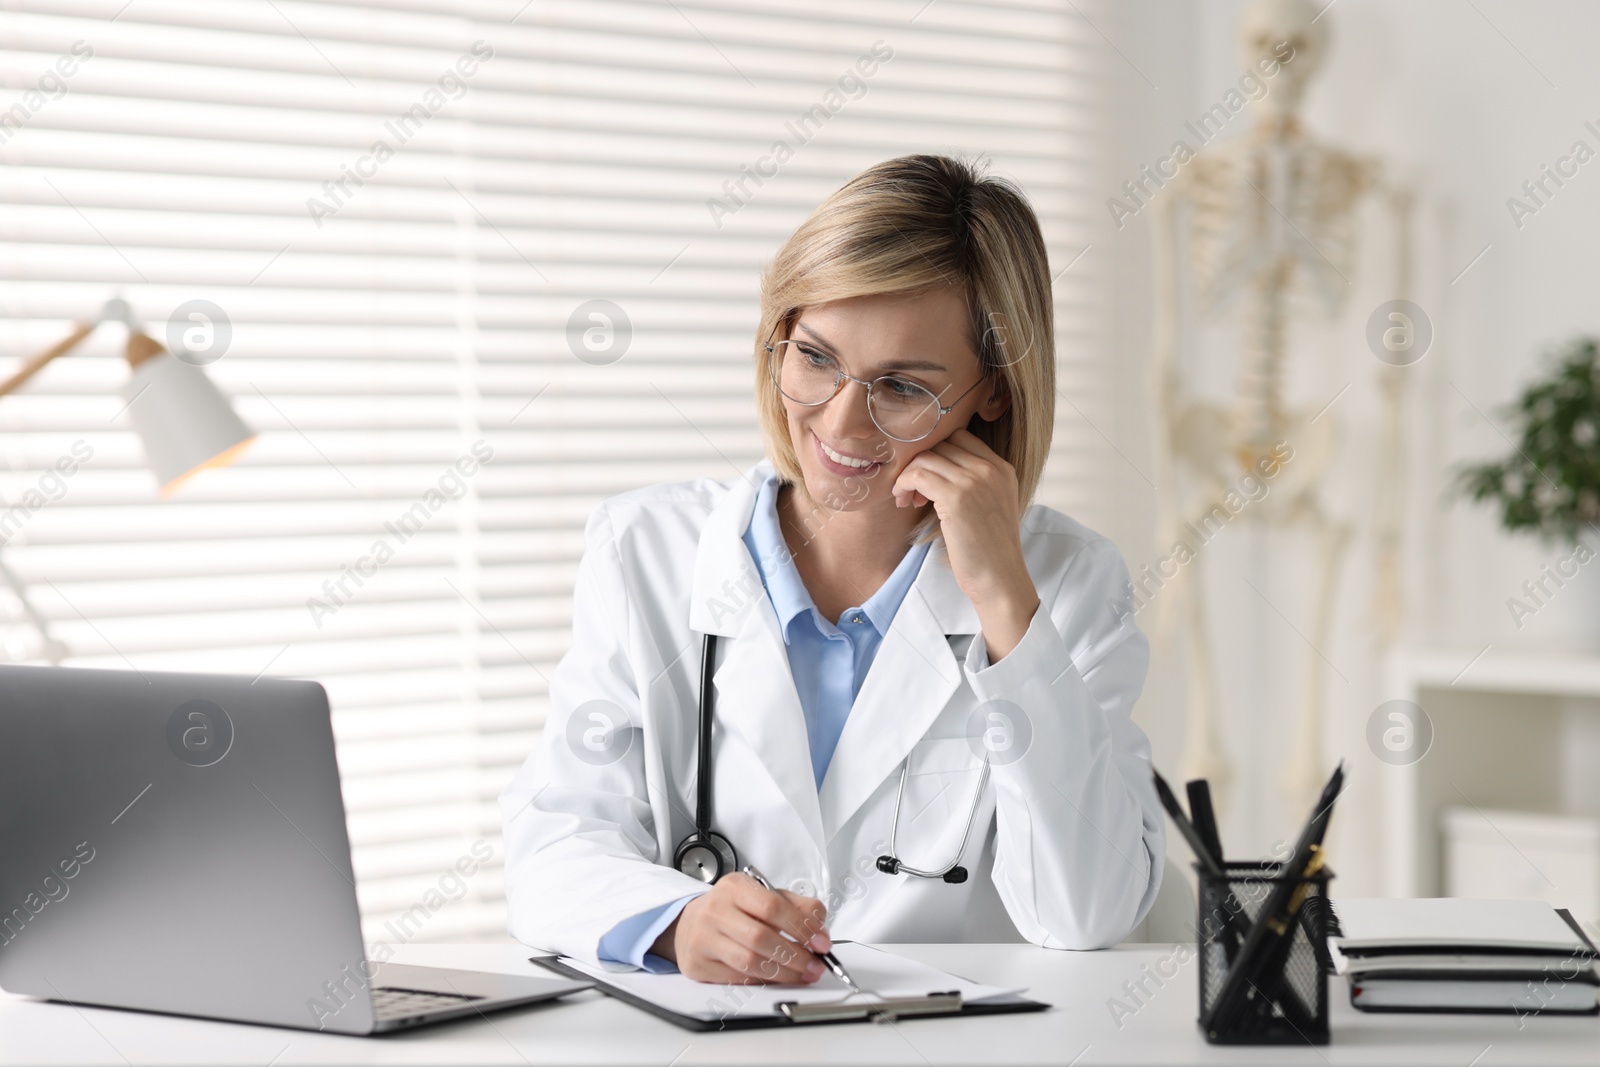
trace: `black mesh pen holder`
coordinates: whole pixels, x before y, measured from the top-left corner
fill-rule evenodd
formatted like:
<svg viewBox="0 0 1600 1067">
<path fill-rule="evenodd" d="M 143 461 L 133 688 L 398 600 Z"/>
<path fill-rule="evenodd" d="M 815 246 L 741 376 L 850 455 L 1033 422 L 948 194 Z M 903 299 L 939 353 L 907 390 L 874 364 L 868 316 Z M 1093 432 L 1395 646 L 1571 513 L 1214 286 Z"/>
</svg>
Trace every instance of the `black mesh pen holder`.
<svg viewBox="0 0 1600 1067">
<path fill-rule="evenodd" d="M 1327 1044 L 1329 1040 L 1327 977 L 1332 968 L 1320 930 L 1332 871 L 1324 868 L 1303 879 L 1284 876 L 1280 862 L 1226 862 L 1224 878 L 1211 875 L 1197 865 L 1199 880 L 1197 942 L 1200 957 L 1199 984 L 1200 1025 L 1208 1044 Z M 1277 888 L 1288 880 L 1304 885 L 1304 899 L 1286 926 L 1287 933 L 1264 958 L 1256 980 L 1245 985 L 1241 999 L 1207 1027 L 1247 933 Z"/>
</svg>

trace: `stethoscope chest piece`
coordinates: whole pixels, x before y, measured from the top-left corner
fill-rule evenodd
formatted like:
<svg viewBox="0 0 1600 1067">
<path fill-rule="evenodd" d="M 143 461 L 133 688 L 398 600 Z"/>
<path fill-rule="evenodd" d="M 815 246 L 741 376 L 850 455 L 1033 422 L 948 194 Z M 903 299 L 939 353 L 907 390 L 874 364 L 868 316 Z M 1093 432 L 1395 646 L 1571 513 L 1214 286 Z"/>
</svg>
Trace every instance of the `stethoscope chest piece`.
<svg viewBox="0 0 1600 1067">
<path fill-rule="evenodd" d="M 710 884 L 717 882 L 721 877 L 738 869 L 737 855 L 731 843 L 720 834 L 709 831 L 700 831 L 684 839 L 677 848 L 675 856 L 675 865 L 680 872 Z"/>
</svg>

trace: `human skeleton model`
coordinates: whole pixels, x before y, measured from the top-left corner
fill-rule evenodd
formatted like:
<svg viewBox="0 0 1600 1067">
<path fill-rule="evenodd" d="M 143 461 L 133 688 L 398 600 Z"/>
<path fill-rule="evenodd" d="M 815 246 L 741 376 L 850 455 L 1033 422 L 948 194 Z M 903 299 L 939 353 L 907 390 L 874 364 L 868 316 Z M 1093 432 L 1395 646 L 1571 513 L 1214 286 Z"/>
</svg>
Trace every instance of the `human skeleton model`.
<svg viewBox="0 0 1600 1067">
<path fill-rule="evenodd" d="M 1247 472 L 1262 475 L 1261 463 L 1277 466 L 1269 495 L 1250 505 L 1248 516 L 1272 527 L 1305 529 L 1313 536 L 1317 584 L 1293 739 L 1281 784 L 1287 801 L 1310 803 L 1322 779 L 1323 669 L 1333 621 L 1339 569 L 1352 530 L 1325 509 L 1321 488 L 1339 443 L 1336 416 L 1322 404 L 1294 409 L 1285 404 L 1284 382 L 1296 296 L 1316 296 L 1331 316 L 1351 290 L 1358 204 L 1381 184 L 1377 164 L 1315 142 L 1304 133 L 1296 117 L 1306 84 L 1325 51 L 1327 22 L 1304 0 L 1258 0 L 1241 20 L 1241 47 L 1248 63 L 1288 43 L 1295 49 L 1261 100 L 1252 132 L 1199 153 L 1154 205 L 1159 298 L 1155 379 L 1162 549 L 1173 546 L 1201 525 Z M 1182 768 L 1186 777 L 1206 777 L 1226 800 L 1231 771 L 1217 736 L 1215 689 L 1198 561 L 1180 569 L 1171 595 L 1161 597 L 1159 611 L 1180 610 L 1188 638 L 1188 724 Z M 1210 316 L 1237 309 L 1241 326 L 1237 391 L 1231 407 L 1190 395 L 1179 373 L 1177 348 L 1180 234 L 1185 237 L 1198 312 Z M 1386 417 L 1377 494 L 1377 596 L 1375 622 L 1380 647 L 1392 640 L 1402 615 L 1398 579 L 1401 369 L 1381 367 Z M 1407 197 L 1393 190 L 1388 197 L 1400 242 L 1400 281 L 1404 285 Z M 1187 475 L 1187 495 L 1174 475 Z M 1284 442 L 1293 450 L 1282 463 Z"/>
</svg>

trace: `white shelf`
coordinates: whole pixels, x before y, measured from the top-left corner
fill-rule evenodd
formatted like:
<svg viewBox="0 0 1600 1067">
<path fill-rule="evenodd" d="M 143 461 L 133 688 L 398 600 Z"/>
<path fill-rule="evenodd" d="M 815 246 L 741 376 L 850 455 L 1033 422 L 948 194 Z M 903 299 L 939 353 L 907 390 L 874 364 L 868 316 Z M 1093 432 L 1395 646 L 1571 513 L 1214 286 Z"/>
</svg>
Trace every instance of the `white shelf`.
<svg viewBox="0 0 1600 1067">
<path fill-rule="evenodd" d="M 1400 651 L 1392 657 L 1390 667 L 1391 691 L 1405 699 L 1416 699 L 1408 694 L 1419 688 L 1540 695 L 1600 697 L 1600 655 L 1546 654 L 1517 651 L 1498 651 L 1491 645 L 1487 651 L 1462 649 L 1450 650 Z"/>
<path fill-rule="evenodd" d="M 1392 654 L 1387 665 L 1385 699 L 1412 700 L 1428 714 L 1434 733 L 1431 749 L 1415 763 L 1397 767 L 1378 764 L 1392 818 L 1387 843 L 1388 892 L 1397 896 L 1427 896 L 1441 893 L 1440 818 L 1444 808 L 1459 805 L 1570 814 L 1594 814 L 1574 809 L 1568 798 L 1581 790 L 1571 781 L 1583 761 L 1568 750 L 1574 742 L 1570 716 L 1575 712 L 1588 722 L 1585 705 L 1593 699 L 1600 708 L 1600 655 L 1500 650 L 1484 649 L 1401 649 Z M 1592 766 L 1600 770 L 1599 753 Z"/>
</svg>

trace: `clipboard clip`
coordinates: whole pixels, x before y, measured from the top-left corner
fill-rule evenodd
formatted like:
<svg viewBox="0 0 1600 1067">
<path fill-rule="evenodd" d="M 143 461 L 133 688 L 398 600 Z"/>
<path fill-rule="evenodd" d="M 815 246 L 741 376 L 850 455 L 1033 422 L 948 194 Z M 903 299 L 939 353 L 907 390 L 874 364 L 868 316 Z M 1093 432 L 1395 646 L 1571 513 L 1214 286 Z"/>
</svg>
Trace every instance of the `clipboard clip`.
<svg viewBox="0 0 1600 1067">
<path fill-rule="evenodd" d="M 815 1003 L 779 1002 L 775 1009 L 794 1023 L 870 1020 L 876 1022 L 892 1022 L 901 1016 L 952 1014 L 961 1012 L 963 1006 L 960 991 L 933 993 L 920 997 L 886 998 L 854 1004 L 843 1002 Z"/>
</svg>

